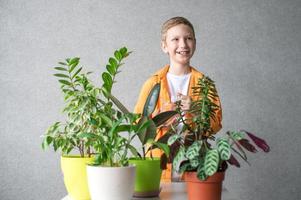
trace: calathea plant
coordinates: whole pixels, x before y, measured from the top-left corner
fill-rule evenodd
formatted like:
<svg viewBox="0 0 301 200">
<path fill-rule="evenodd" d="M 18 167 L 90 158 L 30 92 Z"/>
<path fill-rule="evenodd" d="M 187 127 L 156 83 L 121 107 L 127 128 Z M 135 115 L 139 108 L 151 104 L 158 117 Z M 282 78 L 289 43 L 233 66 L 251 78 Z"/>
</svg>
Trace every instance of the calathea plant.
<svg viewBox="0 0 301 200">
<path fill-rule="evenodd" d="M 217 94 L 214 82 L 208 77 L 204 76 L 199 79 L 197 86 L 193 88 L 193 94 L 197 96 L 197 100 L 192 102 L 190 110 L 181 111 L 181 102 L 177 102 L 177 110 L 179 117 L 177 121 L 169 131 L 168 145 L 172 146 L 172 154 L 171 159 L 174 170 L 180 173 L 192 171 L 197 171 L 197 177 L 201 180 L 205 180 L 214 174 L 218 171 L 224 171 L 227 167 L 227 163 L 239 167 L 240 165 L 234 155 L 235 154 L 241 157 L 244 161 L 248 162 L 245 150 L 255 153 L 256 149 L 254 145 L 250 143 L 246 136 L 247 136 L 260 148 L 265 152 L 269 152 L 269 147 L 265 141 L 246 131 L 229 131 L 223 136 L 216 138 L 212 129 L 211 128 L 211 123 L 215 120 L 215 112 L 219 107 L 212 101 L 217 99 Z M 189 113 L 192 117 L 191 118 L 185 117 L 185 113 Z M 178 129 L 179 124 L 182 124 L 182 129 Z"/>
</svg>

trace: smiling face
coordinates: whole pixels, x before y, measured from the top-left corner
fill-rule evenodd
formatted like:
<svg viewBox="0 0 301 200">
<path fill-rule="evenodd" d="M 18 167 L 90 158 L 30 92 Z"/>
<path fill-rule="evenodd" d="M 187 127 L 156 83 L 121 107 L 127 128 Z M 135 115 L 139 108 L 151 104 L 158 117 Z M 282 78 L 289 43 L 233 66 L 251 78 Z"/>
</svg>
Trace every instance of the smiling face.
<svg viewBox="0 0 301 200">
<path fill-rule="evenodd" d="M 179 24 L 167 30 L 165 41 L 162 41 L 161 44 L 162 50 L 169 55 L 170 59 L 170 65 L 174 67 L 188 67 L 190 63 L 190 60 L 194 53 L 196 45 L 196 41 L 194 36 L 193 31 L 190 27 L 184 24 Z"/>
</svg>

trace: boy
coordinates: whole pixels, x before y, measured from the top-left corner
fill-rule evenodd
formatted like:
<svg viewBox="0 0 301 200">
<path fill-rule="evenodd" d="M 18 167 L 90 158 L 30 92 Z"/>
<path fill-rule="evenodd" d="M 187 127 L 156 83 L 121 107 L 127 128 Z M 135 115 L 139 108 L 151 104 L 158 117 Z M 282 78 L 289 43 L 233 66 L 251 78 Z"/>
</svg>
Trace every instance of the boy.
<svg viewBox="0 0 301 200">
<path fill-rule="evenodd" d="M 190 66 L 190 60 L 194 53 L 196 46 L 196 40 L 193 25 L 186 19 L 182 17 L 175 17 L 168 20 L 163 24 L 161 32 L 161 47 L 164 53 L 166 53 L 169 57 L 169 64 L 164 67 L 148 79 L 142 87 L 138 100 L 134 110 L 135 113 L 141 113 L 148 95 L 150 91 L 156 83 L 160 83 L 161 88 L 158 100 L 154 111 L 151 116 L 154 116 L 161 112 L 174 109 L 176 100 L 181 100 L 181 108 L 187 111 L 190 107 L 191 101 L 196 99 L 192 94 L 192 87 L 196 86 L 198 79 L 203 76 L 203 74 Z M 216 113 L 216 121 L 212 121 L 212 128 L 216 134 L 222 127 L 221 123 L 222 115 L 221 107 Z M 162 181 L 168 182 L 171 181 L 171 165 L 168 165 L 168 168 L 162 172 Z M 157 140 L 166 133 L 167 128 L 161 127 L 158 131 L 156 138 Z M 160 150 L 156 149 L 152 151 L 153 157 L 160 157 L 162 153 Z M 218 100 L 216 104 L 220 106 L 220 101 Z"/>
</svg>

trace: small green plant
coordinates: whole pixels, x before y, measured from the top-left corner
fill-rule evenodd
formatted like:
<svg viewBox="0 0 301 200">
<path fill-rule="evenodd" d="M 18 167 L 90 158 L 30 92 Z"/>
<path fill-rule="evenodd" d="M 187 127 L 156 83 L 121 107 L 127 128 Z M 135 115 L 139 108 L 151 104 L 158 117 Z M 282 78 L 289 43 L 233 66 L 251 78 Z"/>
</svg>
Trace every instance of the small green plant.
<svg viewBox="0 0 301 200">
<path fill-rule="evenodd" d="M 43 137 L 42 148 L 45 149 L 52 144 L 55 151 L 60 149 L 63 154 L 68 154 L 75 149 L 79 150 L 81 157 L 95 155 L 95 165 L 118 166 L 123 166 L 128 164 L 128 151 L 136 151 L 131 143 L 138 133 L 147 128 L 146 124 L 139 124 L 135 122 L 139 119 L 139 115 L 131 113 L 123 106 L 121 106 L 122 112 L 114 106 L 112 99 L 117 102 L 119 102 L 111 93 L 112 88 L 115 81 L 116 74 L 120 72 L 120 67 L 124 58 L 130 54 L 125 47 L 114 52 L 114 57 L 110 57 L 105 72 L 102 73 L 102 87 L 95 87 L 88 78 L 88 73 L 81 73 L 83 67 L 79 67 L 79 58 L 66 59 L 66 62 L 59 62 L 60 66 L 54 68 L 59 72 L 53 75 L 58 77 L 64 97 L 66 105 L 62 112 L 67 115 L 66 123 L 56 122 L 50 126 Z M 124 136 L 127 132 L 128 136 Z"/>
<path fill-rule="evenodd" d="M 151 150 L 155 148 L 159 148 L 163 151 L 164 155 L 169 156 L 169 148 L 167 144 L 163 142 L 157 141 L 155 140 L 157 132 L 157 128 L 159 127 L 167 121 L 178 113 L 175 111 L 169 111 L 163 112 L 159 114 L 152 118 L 150 117 L 155 108 L 159 96 L 160 90 L 160 83 L 156 83 L 153 87 L 148 96 L 141 115 L 139 115 L 139 119 L 135 125 L 137 126 L 137 135 L 139 139 L 141 145 L 142 155 L 137 149 L 131 148 L 131 151 L 134 156 L 145 160 L 147 155 L 150 151 L 150 157 L 153 158 L 152 155 Z M 127 109 L 113 96 L 111 94 L 111 98 L 118 108 L 124 112 L 125 114 L 128 113 Z"/>
<path fill-rule="evenodd" d="M 42 145 L 43 150 L 51 144 L 56 152 L 59 148 L 64 154 L 69 154 L 74 149 L 78 149 L 82 158 L 86 154 L 90 156 L 91 154 L 91 150 L 92 144 L 90 139 L 83 139 L 79 136 L 81 133 L 95 131 L 93 123 L 91 121 L 97 113 L 99 106 L 98 97 L 101 89 L 95 87 L 88 78 L 88 74 L 80 73 L 83 69 L 79 65 L 80 58 L 69 58 L 64 61 L 66 62 L 59 62 L 59 67 L 54 67 L 57 72 L 54 76 L 58 77 L 64 97 L 64 100 L 66 104 L 62 112 L 66 114 L 67 118 L 66 122 L 56 122 L 47 129 Z"/>
<path fill-rule="evenodd" d="M 214 174 L 218 171 L 225 171 L 227 167 L 227 163 L 240 167 L 239 163 L 233 154 L 235 153 L 248 163 L 246 154 L 244 149 L 254 153 L 256 152 L 255 146 L 250 143 L 246 136 L 249 136 L 254 143 L 265 152 L 269 152 L 269 147 L 265 141 L 246 131 L 228 131 L 225 136 L 216 139 L 213 131 L 211 128 L 211 122 L 215 120 L 215 112 L 219 107 L 213 102 L 218 97 L 214 82 L 208 77 L 204 76 L 199 79 L 197 86 L 193 88 L 193 94 L 197 96 L 197 100 L 192 102 L 190 110 L 181 111 L 181 102 L 177 102 L 177 110 L 179 118 L 176 123 L 171 127 L 168 134 L 169 136 L 167 144 L 171 146 L 171 153 L 170 157 L 174 170 L 180 173 L 187 171 L 197 171 L 197 177 L 201 180 L 205 180 Z M 185 113 L 187 112 L 191 114 L 193 118 L 185 118 Z M 184 125 L 179 132 L 177 128 L 180 124 Z"/>
</svg>

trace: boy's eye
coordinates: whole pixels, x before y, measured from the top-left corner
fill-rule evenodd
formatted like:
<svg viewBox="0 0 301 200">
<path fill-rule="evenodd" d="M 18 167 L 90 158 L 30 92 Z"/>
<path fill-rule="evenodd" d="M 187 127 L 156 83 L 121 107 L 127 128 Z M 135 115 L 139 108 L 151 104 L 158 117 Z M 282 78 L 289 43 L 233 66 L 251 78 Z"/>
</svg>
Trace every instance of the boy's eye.
<svg viewBox="0 0 301 200">
<path fill-rule="evenodd" d="M 178 38 L 173 38 L 172 41 L 178 41 Z"/>
</svg>

